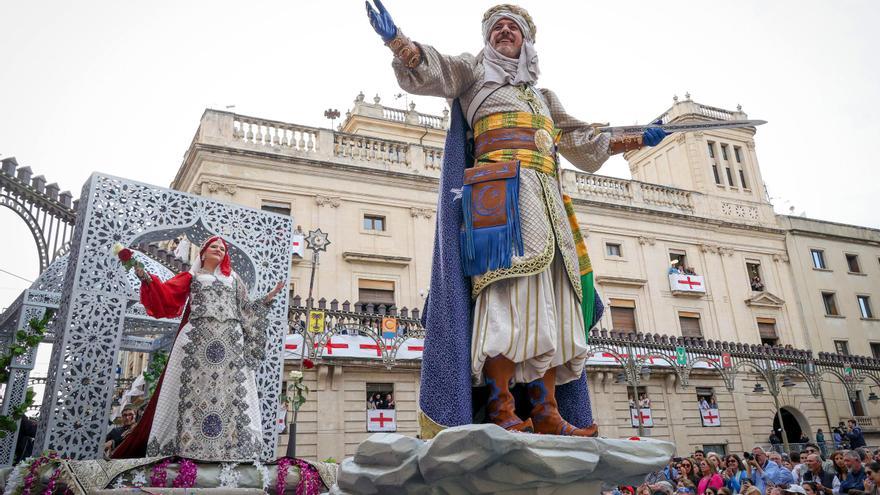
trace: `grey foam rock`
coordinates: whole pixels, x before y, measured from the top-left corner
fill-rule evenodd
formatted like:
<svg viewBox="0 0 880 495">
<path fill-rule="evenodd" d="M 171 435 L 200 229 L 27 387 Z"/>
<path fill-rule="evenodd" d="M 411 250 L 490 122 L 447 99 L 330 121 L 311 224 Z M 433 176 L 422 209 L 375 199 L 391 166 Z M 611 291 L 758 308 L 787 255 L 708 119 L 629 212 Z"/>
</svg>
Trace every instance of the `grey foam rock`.
<svg viewBox="0 0 880 495">
<path fill-rule="evenodd" d="M 582 438 L 509 432 L 490 423 L 451 428 L 441 431 L 432 441 L 423 441 L 397 434 L 373 434 L 359 446 L 355 456 L 344 461 L 340 467 L 338 483 L 331 492 L 338 495 L 353 494 L 400 493 L 415 494 L 475 493 L 538 494 L 598 493 L 602 484 L 640 483 L 648 473 L 661 469 L 674 454 L 675 449 L 672 443 L 649 439 L 636 441 L 599 438 Z"/>
</svg>

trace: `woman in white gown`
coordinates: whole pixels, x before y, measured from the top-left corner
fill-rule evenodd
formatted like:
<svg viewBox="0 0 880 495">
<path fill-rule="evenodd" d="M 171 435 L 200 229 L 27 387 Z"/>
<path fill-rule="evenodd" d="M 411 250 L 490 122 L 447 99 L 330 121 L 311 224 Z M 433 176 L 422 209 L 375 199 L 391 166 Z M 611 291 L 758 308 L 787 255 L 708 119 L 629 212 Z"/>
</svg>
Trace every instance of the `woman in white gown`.
<svg viewBox="0 0 880 495">
<path fill-rule="evenodd" d="M 140 423 L 114 453 L 115 458 L 162 455 L 214 461 L 257 459 L 262 451 L 262 425 L 255 373 L 265 355 L 267 321 L 265 317 L 275 296 L 283 286 L 282 281 L 266 296 L 254 301 L 249 300 L 247 286 L 231 268 L 226 242 L 216 235 L 203 244 L 191 270 L 163 282 L 154 275 L 137 271 L 142 281 L 141 300 L 149 315 L 159 318 L 176 317 L 183 313 L 182 324 L 163 375 Z"/>
</svg>

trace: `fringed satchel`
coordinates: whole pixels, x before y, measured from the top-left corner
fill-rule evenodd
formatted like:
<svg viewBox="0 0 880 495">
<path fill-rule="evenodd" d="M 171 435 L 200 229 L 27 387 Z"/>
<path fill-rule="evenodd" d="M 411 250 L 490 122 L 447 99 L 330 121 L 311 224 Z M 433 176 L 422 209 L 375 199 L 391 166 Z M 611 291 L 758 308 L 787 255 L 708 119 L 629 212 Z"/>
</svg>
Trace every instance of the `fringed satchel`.
<svg viewBox="0 0 880 495">
<path fill-rule="evenodd" d="M 522 256 L 524 250 L 520 222 L 520 214 L 518 205 L 520 161 L 509 161 L 499 163 L 485 164 L 465 170 L 464 184 L 462 193 L 464 222 L 461 237 L 462 263 L 465 274 L 469 276 L 481 275 L 487 271 L 511 267 L 513 254 Z"/>
</svg>

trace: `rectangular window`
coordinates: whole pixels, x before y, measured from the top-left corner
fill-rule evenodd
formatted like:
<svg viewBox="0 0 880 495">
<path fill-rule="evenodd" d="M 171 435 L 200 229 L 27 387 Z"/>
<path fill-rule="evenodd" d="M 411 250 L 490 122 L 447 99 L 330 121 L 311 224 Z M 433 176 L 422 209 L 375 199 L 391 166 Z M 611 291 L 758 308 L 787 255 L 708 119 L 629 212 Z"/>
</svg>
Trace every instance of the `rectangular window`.
<svg viewBox="0 0 880 495">
<path fill-rule="evenodd" d="M 778 336 L 776 326 L 776 321 L 774 318 L 758 317 L 756 320 L 759 332 L 759 334 L 762 344 L 765 344 L 774 346 L 778 344 Z"/>
<path fill-rule="evenodd" d="M 700 317 L 699 313 L 693 312 L 679 311 L 679 318 L 682 337 L 688 337 L 701 338 L 702 334 L 700 322 Z"/>
<path fill-rule="evenodd" d="M 722 157 L 725 161 L 729 160 L 728 155 L 728 146 L 723 144 L 719 147 L 721 147 Z"/>
<path fill-rule="evenodd" d="M 854 273 L 861 273 L 858 255 L 854 254 L 847 254 L 845 255 L 849 272 Z"/>
<path fill-rule="evenodd" d="M 745 170 L 741 169 L 740 168 L 739 173 L 741 184 L 744 189 L 749 189 L 748 183 L 745 176 L 744 171 Z"/>
<path fill-rule="evenodd" d="M 710 158 L 715 158 L 714 143 L 715 142 L 707 142 L 708 149 L 708 153 Z"/>
<path fill-rule="evenodd" d="M 289 203 L 281 203 L 277 202 L 263 201 L 260 210 L 287 216 L 290 216 L 291 212 L 291 207 Z"/>
<path fill-rule="evenodd" d="M 606 243 L 606 255 L 613 257 L 622 257 L 621 245 L 618 243 Z"/>
<path fill-rule="evenodd" d="M 637 331 L 635 316 L 635 301 L 626 299 L 616 299 L 612 298 L 610 302 L 612 323 L 612 331 L 631 333 Z"/>
<path fill-rule="evenodd" d="M 870 346 L 873 358 L 876 359 L 880 359 L 880 343 L 873 342 L 869 344 L 871 345 Z"/>
<path fill-rule="evenodd" d="M 366 432 L 390 432 L 397 431 L 396 408 L 393 383 L 366 383 Z"/>
<path fill-rule="evenodd" d="M 722 185 L 717 165 L 713 162 L 712 167 L 713 173 L 715 181 L 716 184 L 721 185 Z"/>
<path fill-rule="evenodd" d="M 395 304 L 395 297 L 394 282 L 390 281 L 359 279 L 358 284 L 358 302 L 363 304 L 384 305 L 389 306 Z"/>
<path fill-rule="evenodd" d="M 732 173 L 730 167 L 726 167 L 726 174 L 728 183 L 731 187 L 735 187 L 735 185 Z"/>
<path fill-rule="evenodd" d="M 369 215 L 364 215 L 363 220 L 363 230 L 382 231 L 386 230 L 385 216 Z"/>
<path fill-rule="evenodd" d="M 835 340 L 834 343 L 836 353 L 840 355 L 849 355 L 848 342 L 844 340 Z"/>
<path fill-rule="evenodd" d="M 760 267 L 760 263 L 756 262 L 747 262 L 747 271 L 749 279 L 751 290 L 757 292 L 765 290 L 765 286 L 763 281 L 761 277 Z"/>
<path fill-rule="evenodd" d="M 824 251 L 819 249 L 811 249 L 811 255 L 813 263 L 813 267 L 819 269 L 827 269 L 824 257 Z"/>
<path fill-rule="evenodd" d="M 858 295 L 857 298 L 861 316 L 862 318 L 869 319 L 873 318 L 873 315 L 870 303 L 870 297 L 865 295 Z"/>
<path fill-rule="evenodd" d="M 736 146 L 734 146 L 734 151 L 735 159 L 737 163 L 742 163 L 741 158 L 741 148 Z"/>
<path fill-rule="evenodd" d="M 822 292 L 822 298 L 825 309 L 825 314 L 829 316 L 839 316 L 838 307 L 837 309 L 835 295 L 833 292 Z"/>
</svg>

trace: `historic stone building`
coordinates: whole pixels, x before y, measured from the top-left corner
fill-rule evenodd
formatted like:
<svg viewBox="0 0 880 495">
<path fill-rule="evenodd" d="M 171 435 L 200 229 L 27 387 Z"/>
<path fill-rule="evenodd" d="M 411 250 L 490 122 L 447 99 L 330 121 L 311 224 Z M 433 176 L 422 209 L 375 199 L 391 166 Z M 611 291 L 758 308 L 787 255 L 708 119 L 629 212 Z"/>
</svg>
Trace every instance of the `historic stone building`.
<svg viewBox="0 0 880 495">
<path fill-rule="evenodd" d="M 633 181 L 563 170 L 562 185 L 573 200 L 592 257 L 598 290 L 609 308 L 600 326 L 622 332 L 639 332 L 800 349 L 814 353 L 835 352 L 880 357 L 880 327 L 872 306 L 874 293 L 880 295 L 880 231 L 796 217 L 775 215 L 765 193 L 756 151 L 754 128 L 675 134 L 660 145 L 627 154 Z M 306 232 L 318 228 L 329 234 L 331 245 L 321 256 L 313 287 L 314 298 L 421 309 L 430 278 L 437 189 L 447 118 L 385 107 L 376 97 L 371 104 L 360 94 L 338 131 L 207 110 L 171 187 L 177 189 L 288 215 Z M 588 367 L 595 415 L 605 436 L 629 436 L 635 433 L 629 399 L 643 399 L 646 435 L 674 440 L 682 453 L 699 446 L 736 453 L 765 442 L 780 415 L 792 440 L 802 430 L 810 437 L 856 414 L 867 431 L 880 431 L 880 415 L 870 379 L 846 386 L 855 391 L 851 402 L 842 381 L 823 374 L 819 399 L 805 382 L 792 374 L 778 390 L 779 415 L 773 397 L 756 386 L 757 375 L 742 372 L 732 377 L 733 393 L 714 367 L 694 368 L 683 387 L 681 376 L 659 360 L 642 373 L 637 394 L 620 379 L 621 367 L 598 351 Z M 320 458 L 348 456 L 367 434 L 367 394 L 393 392 L 398 432 L 417 434 L 418 360 L 400 360 L 389 368 L 375 360 L 324 356 L 306 378 L 312 393 L 301 411 L 297 455 Z M 661 117 L 665 120 L 746 118 L 745 113 L 704 106 L 689 99 L 677 102 Z M 309 290 L 311 255 L 294 256 L 291 291 L 305 298 Z M 707 416 L 702 403 L 715 402 Z"/>
</svg>

